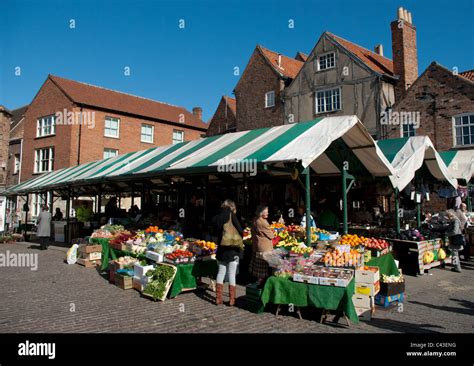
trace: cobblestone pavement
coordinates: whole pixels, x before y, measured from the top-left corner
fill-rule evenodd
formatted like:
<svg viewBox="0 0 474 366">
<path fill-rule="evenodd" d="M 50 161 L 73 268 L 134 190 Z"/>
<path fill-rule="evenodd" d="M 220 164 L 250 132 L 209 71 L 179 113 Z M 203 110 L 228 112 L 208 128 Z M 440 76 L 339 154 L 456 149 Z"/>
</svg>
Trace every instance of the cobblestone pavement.
<svg viewBox="0 0 474 366">
<path fill-rule="evenodd" d="M 52 246 L 46 251 L 38 251 L 36 243 L 0 244 L 0 253 L 34 253 L 38 255 L 38 269 L 4 267 L 0 268 L 0 332 L 142 332 L 262 332 L 269 333 L 292 332 L 342 333 L 353 332 L 365 333 L 384 332 L 422 332 L 427 333 L 474 332 L 474 298 L 473 263 L 465 264 L 463 273 L 459 274 L 443 269 L 431 270 L 432 275 L 420 277 L 407 277 L 407 291 L 402 313 L 396 306 L 385 310 L 378 307 L 372 321 L 354 324 L 349 327 L 318 323 L 315 309 L 303 311 L 303 320 L 298 319 L 295 314 L 287 313 L 277 319 L 272 313 L 255 314 L 247 310 L 243 287 L 238 288 L 237 307 L 215 306 L 212 302 L 213 292 L 205 291 L 184 293 L 173 299 L 162 302 L 155 302 L 143 297 L 135 290 L 122 290 L 111 284 L 95 270 L 76 265 L 68 265 L 64 262 L 66 249 Z"/>
</svg>

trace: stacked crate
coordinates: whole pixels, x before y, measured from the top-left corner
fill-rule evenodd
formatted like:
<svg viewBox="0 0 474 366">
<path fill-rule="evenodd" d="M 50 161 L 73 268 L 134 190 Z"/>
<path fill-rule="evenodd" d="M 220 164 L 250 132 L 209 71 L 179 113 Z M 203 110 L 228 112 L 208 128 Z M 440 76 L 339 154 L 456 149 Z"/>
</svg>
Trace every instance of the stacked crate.
<svg viewBox="0 0 474 366">
<path fill-rule="evenodd" d="M 380 273 L 378 267 L 369 267 L 369 269 L 357 269 L 355 272 L 355 293 L 353 296 L 353 303 L 355 307 L 357 315 L 364 320 L 371 320 L 373 314 L 375 310 L 375 296 L 380 290 Z"/>
<path fill-rule="evenodd" d="M 79 246 L 78 250 L 78 254 L 77 263 L 88 268 L 92 268 L 97 266 L 101 264 L 102 254 L 102 245 L 88 245 L 84 244 Z"/>
</svg>

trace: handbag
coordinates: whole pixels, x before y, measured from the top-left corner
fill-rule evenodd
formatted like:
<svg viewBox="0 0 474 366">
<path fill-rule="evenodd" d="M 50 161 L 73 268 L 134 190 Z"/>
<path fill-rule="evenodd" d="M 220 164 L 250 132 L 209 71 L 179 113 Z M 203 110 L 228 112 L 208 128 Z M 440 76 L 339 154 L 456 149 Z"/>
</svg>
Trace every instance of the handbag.
<svg viewBox="0 0 474 366">
<path fill-rule="evenodd" d="M 221 246 L 228 247 L 235 247 L 241 249 L 243 249 L 243 239 L 235 227 L 232 223 L 232 217 L 230 213 L 229 220 L 224 224 L 223 229 L 223 233 L 221 242 Z"/>
</svg>

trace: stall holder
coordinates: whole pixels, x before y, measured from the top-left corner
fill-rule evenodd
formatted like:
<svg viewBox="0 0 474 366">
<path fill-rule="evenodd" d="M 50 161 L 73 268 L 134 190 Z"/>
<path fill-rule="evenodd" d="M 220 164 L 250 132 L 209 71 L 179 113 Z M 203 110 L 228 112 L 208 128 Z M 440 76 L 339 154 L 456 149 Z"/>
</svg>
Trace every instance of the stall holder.
<svg viewBox="0 0 474 366">
<path fill-rule="evenodd" d="M 347 287 L 340 287 L 317 285 L 294 282 L 287 278 L 272 276 L 266 282 L 261 297 L 261 301 L 264 306 L 269 303 L 280 305 L 292 305 L 299 308 L 311 306 L 325 310 L 329 310 L 342 312 L 348 319 L 355 323 L 359 323 L 359 319 L 352 301 L 352 297 L 355 291 L 355 281 L 353 278 Z"/>
<path fill-rule="evenodd" d="M 413 264 L 417 267 L 419 275 L 423 275 L 426 270 L 451 263 L 451 259 L 449 256 L 443 260 L 436 260 L 425 264 L 424 259 L 425 254 L 429 252 L 439 252 L 439 249 L 444 248 L 444 244 L 442 239 L 438 239 L 419 241 L 411 241 L 395 239 L 385 239 L 393 245 L 393 249 L 396 254 L 396 258 L 400 261 L 400 268 L 410 268 L 410 253 L 416 253 L 417 262 Z"/>
</svg>

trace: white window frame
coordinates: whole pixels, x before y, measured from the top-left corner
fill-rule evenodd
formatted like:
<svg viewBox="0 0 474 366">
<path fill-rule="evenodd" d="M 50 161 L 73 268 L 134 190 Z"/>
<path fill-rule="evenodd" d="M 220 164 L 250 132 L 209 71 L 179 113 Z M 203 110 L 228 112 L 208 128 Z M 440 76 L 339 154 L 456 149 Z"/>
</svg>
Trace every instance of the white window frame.
<svg viewBox="0 0 474 366">
<path fill-rule="evenodd" d="M 341 87 L 338 87 L 334 88 L 317 90 L 315 93 L 315 113 L 316 115 L 321 114 L 334 112 L 341 111 L 342 109 L 342 89 Z M 336 109 L 334 108 L 330 110 L 327 110 L 326 105 L 326 99 L 324 96 L 324 102 L 325 106 L 323 111 L 318 111 L 319 107 L 319 102 L 318 93 L 334 92 L 336 90 L 340 91 L 339 92 L 339 108 Z M 334 105 L 334 100 L 332 104 Z M 333 98 L 333 96 L 330 97 Z"/>
<path fill-rule="evenodd" d="M 336 54 L 334 51 L 330 51 L 319 55 L 317 58 L 317 71 L 323 71 L 332 69 L 336 67 Z M 332 54 L 333 56 L 334 62 L 332 66 L 323 68 L 321 68 L 321 58 L 326 57 L 327 57 Z"/>
<path fill-rule="evenodd" d="M 103 158 L 106 159 L 118 156 L 119 155 L 119 151 L 118 149 L 110 148 L 104 148 Z M 116 153 L 114 154 L 116 155 L 111 155 L 112 152 Z M 107 156 L 106 157 L 106 152 L 109 155 Z"/>
<path fill-rule="evenodd" d="M 56 116 L 54 115 L 46 115 L 48 116 L 44 116 L 37 119 L 36 136 L 37 137 L 41 137 L 54 136 L 56 131 L 55 129 L 56 125 Z M 51 125 L 47 125 L 48 119 L 51 119 Z M 50 129 L 50 133 L 46 133 L 46 132 L 48 128 Z"/>
<path fill-rule="evenodd" d="M 40 173 L 49 172 L 53 171 L 54 167 L 54 147 L 43 147 L 45 148 L 41 148 L 35 149 L 34 154 L 34 173 Z M 43 162 L 44 162 L 47 161 L 48 167 L 47 169 L 43 169 Z M 46 150 L 48 153 L 48 157 L 46 160 L 44 156 Z"/>
<path fill-rule="evenodd" d="M 153 144 L 154 140 L 154 125 L 146 124 L 142 124 L 141 127 L 141 142 L 146 143 L 148 143 Z M 149 128 L 151 128 L 151 141 L 144 140 L 143 137 L 146 136 L 150 136 L 148 135 L 144 135 L 143 130 L 144 127 Z"/>
<path fill-rule="evenodd" d="M 18 174 L 20 170 L 21 161 L 20 154 L 14 154 L 14 161 L 13 174 Z"/>
<path fill-rule="evenodd" d="M 411 123 L 411 120 L 410 123 L 401 123 L 400 126 L 400 137 L 404 138 L 405 137 L 412 137 L 417 135 L 416 131 L 417 129 L 414 123 Z M 405 136 L 404 126 L 409 126 L 407 125 L 411 125 L 413 126 L 413 130 L 414 134 L 413 135 L 407 134 L 409 135 Z M 406 131 L 409 132 L 409 131 L 410 130 Z"/>
<path fill-rule="evenodd" d="M 172 140 L 172 144 L 175 144 L 184 142 L 184 130 L 173 129 Z M 175 138 L 175 134 L 178 134 L 176 133 L 181 133 L 181 141 L 179 141 L 176 139 Z"/>
<path fill-rule="evenodd" d="M 469 122 L 466 127 L 467 127 L 471 128 L 474 124 L 474 123 L 470 123 L 472 118 L 474 121 L 474 112 L 466 112 L 468 113 L 464 113 L 458 114 L 452 117 L 452 129 L 453 147 L 470 147 L 474 146 L 474 136 L 471 140 L 472 144 L 457 144 L 456 123 L 456 118 L 461 118 L 466 116 L 469 118 Z M 469 135 L 471 135 L 470 132 Z"/>
<path fill-rule="evenodd" d="M 109 116 L 106 116 L 104 122 L 104 136 L 110 138 L 114 138 L 119 139 L 120 135 L 120 118 L 113 117 Z M 114 130 L 109 127 L 107 127 L 107 123 L 108 119 L 110 121 L 116 121 L 117 123 L 117 127 L 116 132 L 117 130 L 117 135 L 112 135 L 107 133 L 107 130 Z"/>
<path fill-rule="evenodd" d="M 265 95 L 265 108 L 270 108 L 274 107 L 276 103 L 275 98 L 275 92 L 273 89 L 272 91 L 266 92 Z M 273 96 L 273 104 L 269 104 L 270 97 L 269 99 L 270 94 L 271 95 Z"/>
</svg>

